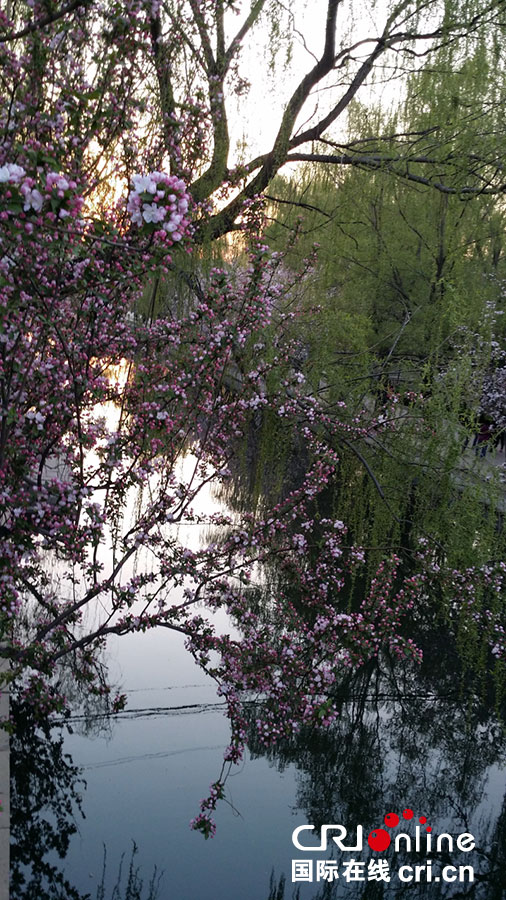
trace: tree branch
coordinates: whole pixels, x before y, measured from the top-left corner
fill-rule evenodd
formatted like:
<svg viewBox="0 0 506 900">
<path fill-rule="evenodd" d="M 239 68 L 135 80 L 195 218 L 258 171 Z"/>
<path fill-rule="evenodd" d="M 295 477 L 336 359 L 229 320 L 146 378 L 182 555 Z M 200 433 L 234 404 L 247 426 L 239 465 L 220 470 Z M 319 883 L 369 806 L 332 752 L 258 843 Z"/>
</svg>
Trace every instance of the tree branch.
<svg viewBox="0 0 506 900">
<path fill-rule="evenodd" d="M 74 11 L 79 8 L 93 4 L 93 0 L 74 0 L 72 2 L 58 11 L 52 13 L 41 19 L 36 20 L 20 30 L 16 32 L 11 32 L 6 35 L 0 35 L 0 43 L 4 43 L 20 39 L 32 33 L 40 30 L 57 21 L 69 13 Z"/>
<path fill-rule="evenodd" d="M 161 39 L 161 24 L 160 15 L 150 18 L 150 28 L 152 51 L 154 63 L 159 89 L 162 124 L 165 146 L 170 159 L 173 171 L 177 171 L 178 161 L 174 146 L 175 140 L 174 126 L 176 117 L 176 108 L 172 82 L 172 73 L 171 64 L 173 41 L 168 44 Z"/>
<path fill-rule="evenodd" d="M 224 61 L 225 67 L 224 71 L 227 72 L 231 62 L 235 54 L 239 48 L 245 36 L 255 23 L 265 5 L 266 0 L 258 0 L 253 5 L 248 16 L 239 30 L 231 42 L 226 52 Z"/>
<path fill-rule="evenodd" d="M 261 195 L 279 169 L 288 161 L 307 161 L 346 165 L 375 169 L 385 165 L 386 160 L 379 155 L 358 157 L 344 154 L 339 157 L 320 154 L 295 154 L 289 152 L 303 145 L 320 139 L 327 128 L 339 118 L 368 77 L 379 57 L 393 47 L 408 52 L 410 45 L 440 39 L 445 45 L 454 42 L 458 37 L 473 32 L 482 24 L 495 22 L 505 8 L 505 0 L 494 0 L 468 20 L 443 21 L 433 29 L 425 31 L 405 28 L 412 17 L 407 1 L 400 4 L 388 18 L 381 36 L 360 41 L 336 54 L 335 45 L 336 18 L 340 0 L 328 0 L 324 47 L 322 55 L 316 64 L 301 80 L 292 95 L 284 111 L 278 133 L 270 151 L 258 156 L 244 167 L 245 176 L 257 172 L 227 206 L 209 220 L 196 234 L 197 241 L 216 238 L 230 230 L 243 210 L 245 201 Z M 337 66 L 345 65 L 352 50 L 374 41 L 374 48 L 357 70 L 345 92 L 327 115 L 312 127 L 292 136 L 292 132 L 298 115 L 313 89 Z M 496 194 L 506 191 L 503 185 L 496 187 L 486 184 L 481 187 L 465 186 L 461 188 L 450 187 L 441 181 L 411 173 L 407 167 L 404 171 L 389 170 L 403 179 L 447 193 L 468 196 L 487 193 Z M 389 159 L 388 163 L 401 162 L 401 157 Z M 431 163 L 436 162 L 428 157 L 424 161 Z M 423 162 L 418 158 L 407 162 Z"/>
<path fill-rule="evenodd" d="M 225 41 L 224 18 L 224 13 L 223 0 L 219 0 L 216 4 L 216 58 L 218 69 L 221 70 L 225 60 Z"/>
<path fill-rule="evenodd" d="M 290 142 L 290 148 L 294 148 L 308 142 L 316 141 L 326 130 L 341 114 L 349 104 L 361 86 L 369 75 L 375 62 L 383 52 L 387 49 L 388 45 L 383 37 L 377 39 L 376 46 L 365 62 L 360 67 L 348 88 L 335 106 L 321 121 L 311 128 L 295 136 Z"/>
<path fill-rule="evenodd" d="M 193 16 L 198 29 L 207 68 L 207 75 L 215 74 L 216 65 L 216 61 L 214 56 L 208 31 L 205 20 L 200 8 L 200 4 L 195 0 L 189 0 L 190 6 L 192 10 Z"/>
<path fill-rule="evenodd" d="M 284 162 L 290 146 L 290 139 L 295 122 L 312 89 L 332 70 L 335 54 L 335 35 L 337 12 L 341 0 L 328 0 L 324 47 L 321 57 L 314 67 L 300 81 L 287 104 L 271 151 L 263 157 L 262 167 L 256 176 L 236 198 L 222 211 L 210 219 L 204 230 L 200 232 L 199 237 L 216 237 L 226 232 L 240 213 L 245 199 L 251 198 L 262 191 L 269 183 Z"/>
<path fill-rule="evenodd" d="M 402 157 L 360 156 L 355 156 L 347 154 L 332 155 L 315 153 L 295 153 L 287 155 L 286 162 L 312 162 L 339 165 L 355 166 L 378 170 L 383 168 L 392 174 L 409 181 L 436 189 L 442 193 L 457 195 L 474 196 L 486 194 L 496 195 L 506 193 L 506 184 L 502 183 L 495 187 L 475 187 L 468 185 L 460 187 L 452 187 L 440 181 L 435 181 L 428 177 L 414 174 L 407 169 L 403 170 L 394 169 L 391 163 L 404 161 Z M 419 157 L 421 158 L 407 159 L 407 163 L 420 162 L 441 165 L 441 160 L 432 160 L 428 157 Z"/>
<path fill-rule="evenodd" d="M 226 72 L 225 49 L 224 13 L 222 0 L 217 4 L 216 15 L 217 50 L 215 59 L 212 50 L 209 36 L 203 16 L 194 0 L 190 0 L 201 39 L 207 68 L 208 92 L 213 131 L 213 155 L 208 168 L 190 187 L 192 197 L 197 203 L 209 197 L 222 183 L 226 177 L 230 144 L 227 116 L 224 94 L 224 81 Z"/>
<path fill-rule="evenodd" d="M 264 194 L 264 198 L 278 204 L 283 204 L 305 209 L 305 210 L 317 212 L 328 219 L 332 219 L 332 217 L 329 213 L 322 209 L 306 202 L 289 199 L 285 199 L 267 194 Z"/>
</svg>

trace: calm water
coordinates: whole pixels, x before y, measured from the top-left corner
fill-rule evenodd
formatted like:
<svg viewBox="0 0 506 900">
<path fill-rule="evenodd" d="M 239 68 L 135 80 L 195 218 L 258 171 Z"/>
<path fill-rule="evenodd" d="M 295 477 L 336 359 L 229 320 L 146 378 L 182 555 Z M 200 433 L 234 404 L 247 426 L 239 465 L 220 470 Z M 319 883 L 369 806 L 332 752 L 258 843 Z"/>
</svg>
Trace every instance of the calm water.
<svg viewBox="0 0 506 900">
<path fill-rule="evenodd" d="M 85 791 L 50 741 L 18 743 L 18 817 L 13 828 L 22 862 L 33 861 L 40 848 L 39 874 L 47 863 L 69 883 L 59 887 L 55 871 L 17 889 L 11 900 L 95 898 L 101 881 L 104 847 L 107 855 L 105 900 L 111 898 L 122 854 L 126 870 L 133 841 L 138 849 L 136 861 L 146 885 L 155 869 L 163 872 L 158 898 L 166 900 L 280 900 L 281 892 L 270 893 L 269 878 L 287 877 L 285 900 L 299 887 L 301 898 L 472 897 L 495 900 L 506 897 L 506 745 L 497 714 L 487 701 L 487 686 L 464 681 L 454 648 L 435 630 L 422 636 L 426 659 L 420 671 L 390 665 L 387 659 L 342 686 L 342 716 L 326 735 L 304 734 L 267 757 L 251 735 L 248 756 L 227 781 L 227 802 L 217 808 L 217 837 L 208 841 L 188 828 L 190 819 L 199 811 L 199 801 L 220 773 L 223 750 L 229 739 L 228 726 L 215 690 L 184 649 L 182 636 L 165 631 L 133 635 L 111 641 L 109 648 L 110 677 L 128 694 L 128 710 L 106 723 L 100 716 L 74 720 L 62 746 L 86 781 Z M 391 868 L 391 882 L 367 880 L 367 865 L 363 870 L 364 880 L 346 881 L 343 871 L 332 885 L 316 880 L 291 884 L 292 860 L 329 860 L 333 853 L 305 853 L 292 846 L 291 835 L 297 825 L 343 823 L 353 832 L 357 824 L 363 824 L 366 850 L 342 854 L 334 846 L 334 858 L 340 867 L 352 857 L 367 864 L 371 854 L 366 842 L 369 831 L 383 827 L 386 812 L 401 814 L 406 807 L 414 810 L 414 821 L 424 815 L 434 834 L 472 832 L 478 849 L 468 854 L 438 854 L 433 866 L 472 864 L 477 875 L 474 884 L 433 882 L 416 884 L 399 882 L 398 866 L 425 862 L 417 854 L 393 856 L 391 847 L 380 855 Z M 72 798 L 72 784 L 83 795 L 82 816 Z M 76 825 L 67 850 L 62 838 Z M 397 831 L 413 829 L 402 817 Z M 125 898 L 124 888 L 112 900 Z M 224 617 L 217 626 L 229 628 Z"/>
<path fill-rule="evenodd" d="M 49 854 L 80 893 L 94 897 L 101 879 L 103 847 L 107 849 L 107 884 L 111 893 L 122 853 L 128 857 L 133 840 L 138 847 L 137 861 L 147 882 L 155 866 L 164 872 L 158 896 L 163 900 L 203 898 L 268 900 L 270 872 L 287 875 L 286 897 L 292 897 L 291 859 L 326 859 L 331 855 L 299 853 L 291 844 L 292 830 L 300 824 L 348 823 L 351 830 L 359 821 L 367 831 L 382 826 L 384 813 L 411 807 L 417 816 L 424 814 L 436 833 L 472 831 L 480 853 L 466 854 L 484 880 L 477 881 L 468 895 L 469 885 L 401 885 L 397 878 L 388 883 L 334 883 L 333 894 L 323 895 L 317 882 L 300 884 L 302 898 L 405 896 L 502 898 L 504 894 L 506 840 L 504 742 L 496 717 L 453 690 L 438 698 L 431 693 L 430 673 L 414 682 L 412 673 L 372 671 L 348 687 L 352 699 L 344 706 L 341 720 L 332 732 L 322 736 L 306 735 L 269 759 L 256 752 L 253 740 L 250 754 L 226 784 L 229 804 L 222 804 L 217 813 L 218 835 L 208 842 L 187 827 L 209 785 L 219 774 L 222 751 L 228 740 L 228 730 L 213 689 L 185 653 L 179 636 L 154 633 L 124 638 L 111 647 L 112 666 L 121 671 L 129 699 L 128 710 L 113 721 L 107 734 L 99 720 L 89 737 L 78 733 L 80 722 L 73 722 L 74 734 L 66 736 L 64 749 L 82 770 L 87 783 L 83 805 L 86 820 L 76 814 L 77 829 L 64 862 Z M 66 897 L 65 893 L 19 893 L 18 897 Z M 350 855 L 366 860 L 366 853 Z"/>
<path fill-rule="evenodd" d="M 291 833 L 296 824 L 304 822 L 304 816 L 295 814 L 295 773 L 294 766 L 281 775 L 265 760 L 247 759 L 228 782 L 228 795 L 235 808 L 223 804 L 217 813 L 218 834 L 209 842 L 189 829 L 189 821 L 198 811 L 199 799 L 206 794 L 208 786 L 219 775 L 223 750 L 228 742 L 228 728 L 212 684 L 205 684 L 202 674 L 185 652 L 179 635 L 153 634 L 134 636 L 118 643 L 115 656 L 122 665 L 129 701 L 127 714 L 114 723 L 110 737 L 68 737 L 65 746 L 83 770 L 88 784 L 85 803 L 86 821 L 81 823 L 64 868 L 68 878 L 82 889 L 91 890 L 99 875 L 104 843 L 112 865 L 134 840 L 139 848 L 139 862 L 147 875 L 155 865 L 165 871 L 160 897 L 172 898 L 215 897 L 267 897 L 271 867 L 288 870 L 291 857 Z"/>
</svg>

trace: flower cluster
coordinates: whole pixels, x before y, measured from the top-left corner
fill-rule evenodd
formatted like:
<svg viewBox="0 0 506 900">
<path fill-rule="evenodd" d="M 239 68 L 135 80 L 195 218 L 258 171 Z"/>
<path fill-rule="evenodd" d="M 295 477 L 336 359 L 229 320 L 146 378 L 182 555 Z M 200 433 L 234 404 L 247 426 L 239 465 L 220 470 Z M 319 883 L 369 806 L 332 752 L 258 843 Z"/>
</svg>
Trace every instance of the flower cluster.
<svg viewBox="0 0 506 900">
<path fill-rule="evenodd" d="M 135 174 L 132 179 L 132 188 L 128 197 L 127 208 L 133 223 L 150 232 L 156 232 L 159 237 L 174 243 L 182 240 L 184 236 L 188 234 L 189 222 L 187 215 L 191 198 L 187 191 L 184 181 L 174 176 L 156 171 L 145 175 Z"/>
<path fill-rule="evenodd" d="M 216 825 L 208 813 L 200 812 L 190 823 L 191 830 L 199 831 L 203 834 L 206 840 L 215 836 L 216 830 Z"/>
<path fill-rule="evenodd" d="M 42 214 L 52 221 L 78 215 L 83 205 L 83 200 L 77 193 L 77 182 L 55 171 L 51 171 L 46 174 L 43 182 L 28 175 L 22 166 L 14 163 L 7 163 L 0 167 L 0 185 L 4 185 L 1 196 L 3 218 L 14 218 L 19 226 L 29 216 Z M 29 223 L 26 230 L 31 231 L 33 226 Z"/>
</svg>

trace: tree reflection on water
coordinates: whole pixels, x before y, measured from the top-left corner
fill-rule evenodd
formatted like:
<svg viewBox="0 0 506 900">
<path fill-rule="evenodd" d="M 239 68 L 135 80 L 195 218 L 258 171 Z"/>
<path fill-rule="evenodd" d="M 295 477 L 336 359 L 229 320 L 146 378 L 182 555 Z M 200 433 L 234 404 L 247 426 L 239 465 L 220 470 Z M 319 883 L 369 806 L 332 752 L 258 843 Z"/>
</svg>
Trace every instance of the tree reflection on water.
<svg viewBox="0 0 506 900">
<path fill-rule="evenodd" d="M 323 824 L 342 823 L 353 829 L 360 822 L 366 834 L 382 825 L 386 812 L 400 812 L 408 806 L 427 819 L 435 834 L 472 832 L 477 848 L 468 854 L 432 854 L 433 866 L 471 864 L 476 874 L 472 884 L 382 882 L 313 884 L 312 900 L 371 900 L 409 896 L 434 900 L 465 897 L 475 900 L 503 900 L 506 896 L 506 800 L 504 796 L 504 770 L 506 754 L 503 725 L 506 707 L 498 708 L 495 689 L 483 663 L 482 672 L 463 663 L 461 651 L 443 623 L 435 624 L 433 610 L 421 600 L 413 637 L 424 653 L 421 667 L 392 661 L 387 654 L 343 678 L 336 692 L 341 714 L 333 726 L 322 732 L 307 729 L 272 750 L 262 746 L 253 727 L 247 741 L 252 757 L 266 757 L 281 771 L 290 765 L 296 767 L 298 788 L 294 804 L 318 832 Z M 63 858 L 77 829 L 75 817 L 81 814 L 80 790 L 85 786 L 70 757 L 63 752 L 63 740 L 47 727 L 36 728 L 21 704 L 12 706 L 17 729 L 12 739 L 12 861 L 11 900 L 86 900 L 90 897 L 71 885 L 51 859 Z M 299 894 L 286 873 L 264 888 L 266 900 L 286 900 Z M 251 595 L 251 609 L 268 616 L 268 591 L 280 573 L 265 571 L 265 580 Z M 132 861 L 126 888 L 126 900 L 142 900 L 142 883 Z M 402 864 L 423 864 L 426 859 L 413 853 L 394 864 L 390 849 L 383 855 L 390 860 L 392 873 Z M 147 886 L 149 900 L 155 898 L 158 881 Z M 343 610 L 350 598 L 342 595 Z M 260 711 L 251 706 L 252 718 Z M 300 894 L 307 898 L 306 884 Z M 107 719 L 100 717 L 100 730 Z M 98 900 L 106 900 L 99 889 Z"/>
<path fill-rule="evenodd" d="M 433 631 L 421 671 L 385 658 L 350 676 L 341 691 L 341 715 L 332 728 L 324 732 L 305 730 L 273 751 L 261 747 L 252 728 L 249 743 L 252 756 L 267 756 L 281 771 L 291 764 L 296 767 L 298 784 L 296 805 L 319 834 L 322 824 L 343 823 L 353 832 L 359 822 L 364 828 L 364 853 L 342 853 L 333 844 L 333 857 L 340 865 L 345 858 L 368 859 L 367 835 L 375 828 L 384 827 L 384 815 L 391 811 L 400 814 L 407 806 L 428 819 L 434 834 L 472 832 L 477 848 L 467 853 L 441 851 L 430 854 L 435 875 L 445 865 L 473 865 L 475 883 L 401 883 L 397 877 L 398 866 L 424 864 L 427 856 L 413 852 L 393 855 L 393 844 L 379 856 L 389 860 L 392 882 L 321 882 L 314 885 L 313 900 L 392 897 L 473 898 L 484 900 L 503 900 L 506 896 L 506 797 L 504 793 L 504 769 L 506 753 L 502 723 L 505 710 L 495 709 L 489 705 L 486 677 L 473 684 L 460 667 L 455 650 Z M 271 885 L 270 900 L 299 896 L 297 891 L 285 884 L 284 877 Z M 293 848 L 294 859 L 305 856 Z M 322 859 L 322 855 L 308 854 L 306 858 Z"/>
<path fill-rule="evenodd" d="M 303 731 L 273 751 L 260 746 L 253 729 L 248 743 L 253 757 L 266 756 L 280 771 L 292 764 L 297 772 L 298 788 L 295 804 L 317 831 L 323 824 L 342 823 L 352 829 L 360 822 L 365 833 L 382 826 L 386 812 L 400 812 L 408 806 L 427 819 L 436 834 L 470 831 L 476 839 L 476 849 L 470 853 L 432 854 L 434 871 L 444 865 L 473 865 L 477 877 L 473 884 L 420 883 L 380 882 L 313 884 L 312 900 L 355 900 L 412 896 L 416 898 L 474 898 L 478 900 L 502 900 L 506 895 L 506 801 L 502 796 L 505 782 L 500 770 L 505 763 L 506 751 L 501 720 L 505 712 L 491 706 L 486 677 L 473 681 L 463 671 L 455 648 L 434 629 L 426 639 L 424 663 L 420 669 L 382 659 L 349 676 L 340 688 L 341 717 L 325 732 Z M 35 727 L 21 704 L 12 704 L 17 726 L 12 741 L 12 859 L 11 900 L 87 900 L 90 896 L 69 883 L 55 860 L 64 857 L 81 813 L 81 791 L 85 785 L 70 757 L 63 752 L 63 740 L 47 727 Z M 128 882 L 112 897 L 138 900 L 155 897 L 159 881 L 153 880 L 143 893 L 142 882 L 133 863 L 123 868 Z M 290 884 L 288 873 L 265 887 L 265 900 L 286 900 L 297 896 L 297 885 Z M 401 864 L 423 864 L 424 858 L 413 853 L 394 863 L 390 849 L 381 855 L 390 860 L 393 874 Z M 105 900 L 104 886 L 96 898 Z M 302 856 L 294 847 L 293 858 Z M 354 856 L 367 860 L 367 853 Z M 306 899 L 308 886 L 300 894 Z"/>
<path fill-rule="evenodd" d="M 11 718 L 15 725 L 10 747 L 11 799 L 10 900 L 91 900 L 90 893 L 83 893 L 68 881 L 62 869 L 72 836 L 78 831 L 78 817 L 84 818 L 82 807 L 82 792 L 86 787 L 79 768 L 73 764 L 71 756 L 63 751 L 64 737 L 45 723 L 34 723 L 29 709 L 14 699 L 11 703 Z M 116 881 L 112 888 L 112 900 L 157 900 L 161 876 L 155 870 L 146 890 L 135 863 L 137 848 L 134 843 L 127 866 L 122 856 Z M 104 847 L 102 880 L 97 889 L 96 900 L 106 900 L 106 851 Z M 58 865 L 56 859 L 63 861 Z"/>
<path fill-rule="evenodd" d="M 86 785 L 80 777 L 80 771 L 63 751 L 63 737 L 55 738 L 46 723 L 36 726 L 24 704 L 12 700 L 11 705 L 11 717 L 16 725 L 11 741 L 11 871 L 10 900 L 42 900 L 59 897 L 69 900 L 84 900 L 83 895 L 70 884 L 56 866 L 48 861 L 48 857 L 56 855 L 62 859 L 67 853 L 71 837 L 77 830 L 75 815 L 83 815 L 81 807 L 81 789 Z"/>
</svg>

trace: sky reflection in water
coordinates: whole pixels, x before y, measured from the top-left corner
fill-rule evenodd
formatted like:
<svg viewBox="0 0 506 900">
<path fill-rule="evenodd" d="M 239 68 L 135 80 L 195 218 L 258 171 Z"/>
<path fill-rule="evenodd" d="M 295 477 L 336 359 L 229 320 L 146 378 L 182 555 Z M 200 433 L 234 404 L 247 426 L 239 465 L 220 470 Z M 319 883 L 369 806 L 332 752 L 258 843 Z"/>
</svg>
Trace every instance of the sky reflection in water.
<svg viewBox="0 0 506 900">
<path fill-rule="evenodd" d="M 111 677 L 128 696 L 127 711 L 105 726 L 102 719 L 88 721 L 88 735 L 80 722 L 73 722 L 74 733 L 65 739 L 65 748 L 88 781 L 84 801 L 85 821 L 77 815 L 78 830 L 63 866 L 66 878 L 83 894 L 94 898 L 101 878 L 103 845 L 107 847 L 109 893 L 114 883 L 121 854 L 129 855 L 133 840 L 139 848 L 138 862 L 147 883 L 154 866 L 165 871 L 159 900 L 268 900 L 270 871 L 287 876 L 286 900 L 292 897 L 291 861 L 304 855 L 291 845 L 292 830 L 299 824 L 342 823 L 353 829 L 360 821 L 366 830 L 383 826 L 383 814 L 410 806 L 427 817 L 436 832 L 472 830 L 487 855 L 498 840 L 506 840 L 506 823 L 502 821 L 502 832 L 493 833 L 503 804 L 505 784 L 505 742 L 492 712 L 477 700 L 467 706 L 438 635 L 430 636 L 433 647 L 419 677 L 408 670 L 379 672 L 373 667 L 350 683 L 344 712 L 331 735 L 303 735 L 267 758 L 252 736 L 250 754 L 227 782 L 227 801 L 217 808 L 217 836 L 208 842 L 187 827 L 210 783 L 217 779 L 229 732 L 213 682 L 202 673 L 185 650 L 183 636 L 163 630 L 111 639 L 109 649 Z M 402 886 L 393 879 L 391 885 L 335 884 L 331 897 L 409 897 L 458 897 L 462 886 Z M 469 897 L 503 900 L 505 884 L 492 887 L 486 878 Z M 320 897 L 320 885 L 300 884 L 300 898 Z M 215 617 L 219 629 L 229 630 L 224 612 Z M 216 506 L 216 501 L 204 496 L 200 504 Z M 442 696 L 431 696 L 437 686 Z"/>
</svg>

